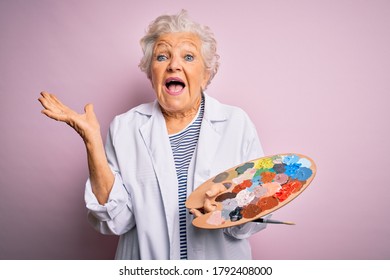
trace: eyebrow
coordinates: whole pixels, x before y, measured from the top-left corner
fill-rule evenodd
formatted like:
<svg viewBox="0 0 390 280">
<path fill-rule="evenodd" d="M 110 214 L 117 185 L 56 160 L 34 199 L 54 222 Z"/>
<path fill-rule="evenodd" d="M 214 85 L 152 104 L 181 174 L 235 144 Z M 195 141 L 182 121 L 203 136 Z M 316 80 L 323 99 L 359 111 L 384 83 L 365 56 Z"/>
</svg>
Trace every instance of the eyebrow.
<svg viewBox="0 0 390 280">
<path fill-rule="evenodd" d="M 172 48 L 172 45 L 168 42 L 163 40 L 163 41 L 158 42 L 155 47 L 155 49 L 158 49 L 160 47 L 168 47 Z M 190 41 L 184 40 L 186 41 L 181 42 L 178 46 L 187 45 L 189 45 L 193 47 L 197 50 L 198 50 L 198 49 L 197 45 Z"/>
<path fill-rule="evenodd" d="M 158 43 L 154 48 L 153 52 L 154 51 L 157 50 L 164 49 L 164 50 L 169 48 L 170 46 L 164 43 Z"/>
</svg>

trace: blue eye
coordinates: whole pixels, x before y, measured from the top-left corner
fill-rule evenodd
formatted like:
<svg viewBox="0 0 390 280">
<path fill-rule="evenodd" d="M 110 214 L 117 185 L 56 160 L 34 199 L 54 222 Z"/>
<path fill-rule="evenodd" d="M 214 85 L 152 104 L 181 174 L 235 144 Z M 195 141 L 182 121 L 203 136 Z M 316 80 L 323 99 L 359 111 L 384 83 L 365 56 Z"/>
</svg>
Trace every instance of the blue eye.
<svg viewBox="0 0 390 280">
<path fill-rule="evenodd" d="M 157 55 L 157 61 L 165 61 L 167 58 L 165 55 Z"/>
<path fill-rule="evenodd" d="M 193 61 L 194 59 L 195 58 L 191 55 L 187 54 L 188 55 L 185 55 L 184 59 L 187 61 Z"/>
</svg>

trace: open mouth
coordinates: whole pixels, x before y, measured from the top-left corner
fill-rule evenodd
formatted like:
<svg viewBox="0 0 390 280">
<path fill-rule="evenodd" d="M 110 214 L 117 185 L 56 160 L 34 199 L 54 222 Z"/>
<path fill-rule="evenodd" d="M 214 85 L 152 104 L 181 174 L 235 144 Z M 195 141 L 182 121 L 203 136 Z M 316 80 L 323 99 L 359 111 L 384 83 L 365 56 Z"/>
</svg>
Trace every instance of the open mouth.
<svg viewBox="0 0 390 280">
<path fill-rule="evenodd" d="M 171 94 L 176 95 L 181 93 L 185 87 L 185 83 L 181 79 L 174 77 L 166 79 L 165 84 L 165 86 L 169 94 Z"/>
</svg>

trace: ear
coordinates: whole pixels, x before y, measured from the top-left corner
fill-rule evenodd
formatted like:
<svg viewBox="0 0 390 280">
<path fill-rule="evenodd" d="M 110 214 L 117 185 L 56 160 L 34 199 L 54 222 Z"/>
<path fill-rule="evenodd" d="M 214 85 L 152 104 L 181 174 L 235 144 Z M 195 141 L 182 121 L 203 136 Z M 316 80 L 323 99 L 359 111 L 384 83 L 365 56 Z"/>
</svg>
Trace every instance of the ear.
<svg viewBox="0 0 390 280">
<path fill-rule="evenodd" d="M 205 90 L 207 87 L 209 80 L 211 76 L 211 74 L 209 70 L 205 70 L 203 80 L 201 86 L 202 86 L 202 90 Z"/>
<path fill-rule="evenodd" d="M 150 74 L 149 73 L 148 78 L 151 84 L 152 88 L 154 88 L 153 79 L 152 78 L 152 74 Z"/>
</svg>

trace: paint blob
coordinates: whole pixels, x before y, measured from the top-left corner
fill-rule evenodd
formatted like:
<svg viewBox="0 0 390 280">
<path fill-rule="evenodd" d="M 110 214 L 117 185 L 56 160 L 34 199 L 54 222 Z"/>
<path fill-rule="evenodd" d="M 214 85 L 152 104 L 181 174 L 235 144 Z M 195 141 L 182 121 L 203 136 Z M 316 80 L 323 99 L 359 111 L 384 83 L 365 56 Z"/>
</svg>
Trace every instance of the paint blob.
<svg viewBox="0 0 390 280">
<path fill-rule="evenodd" d="M 275 193 L 281 189 L 281 184 L 280 184 L 277 182 L 270 182 L 272 183 L 267 183 L 262 185 L 263 187 L 267 189 L 267 193 L 266 196 L 271 196 L 275 194 Z"/>
<path fill-rule="evenodd" d="M 283 158 L 282 162 L 288 165 L 294 164 L 298 162 L 300 158 L 296 155 L 292 154 L 293 155 L 288 155 L 284 157 Z"/>
<path fill-rule="evenodd" d="M 277 163 L 279 164 L 275 164 L 273 167 L 273 170 L 278 174 L 286 172 L 285 171 L 285 164 L 281 163 Z"/>
<path fill-rule="evenodd" d="M 310 168 L 304 167 L 300 167 L 295 173 L 292 177 L 291 175 L 292 178 L 297 179 L 301 181 L 304 181 L 308 179 L 312 174 L 312 170 Z"/>
<path fill-rule="evenodd" d="M 279 164 L 283 163 L 283 156 L 279 155 L 274 155 L 276 156 L 272 156 L 271 158 L 274 164 L 277 165 L 275 164 Z"/>
<path fill-rule="evenodd" d="M 226 192 L 224 193 L 223 193 L 216 197 L 215 200 L 217 202 L 221 202 L 227 199 L 231 199 L 236 197 L 237 194 L 232 192 Z"/>
<path fill-rule="evenodd" d="M 268 190 L 266 187 L 259 185 L 261 186 L 256 186 L 253 191 L 254 195 L 258 198 L 263 196 L 267 194 Z"/>
<path fill-rule="evenodd" d="M 287 175 L 283 173 L 281 174 L 276 174 L 275 178 L 274 176 L 274 181 L 280 184 L 285 184 L 288 180 L 289 179 L 288 175 Z"/>
<path fill-rule="evenodd" d="M 285 174 L 291 177 L 297 176 L 296 175 L 296 174 L 299 168 L 300 168 L 300 164 L 296 163 L 291 163 L 293 164 L 286 165 L 285 168 Z"/>
<path fill-rule="evenodd" d="M 254 165 L 254 163 L 250 162 L 248 162 L 244 164 L 243 165 L 236 168 L 235 170 L 237 171 L 238 175 L 239 175 L 243 174 L 246 170 L 253 167 Z"/>
<path fill-rule="evenodd" d="M 274 207 L 278 205 L 279 203 L 278 199 L 273 196 L 269 196 L 260 199 L 257 204 L 259 208 L 263 211 L 274 208 Z"/>
<path fill-rule="evenodd" d="M 223 201 L 222 204 L 224 210 L 228 210 L 231 211 L 235 209 L 238 205 L 237 201 L 234 199 L 227 199 Z"/>
<path fill-rule="evenodd" d="M 220 183 L 227 179 L 229 177 L 229 173 L 228 172 L 224 172 L 219 174 L 214 178 L 213 182 L 216 183 Z"/>
<path fill-rule="evenodd" d="M 242 207 L 249 204 L 255 197 L 255 194 L 252 192 L 248 192 L 250 191 L 246 190 L 247 189 L 241 191 L 236 195 L 235 200 L 236 200 L 239 207 Z"/>
<path fill-rule="evenodd" d="M 233 211 L 229 213 L 230 220 L 234 222 L 235 221 L 241 220 L 242 218 L 242 212 L 241 214 L 242 207 L 236 207 Z"/>
<path fill-rule="evenodd" d="M 245 172 L 240 175 L 232 180 L 233 183 L 238 184 L 242 183 L 243 181 L 248 180 L 253 178 L 256 172 L 256 169 L 252 168 L 247 168 Z"/>
<path fill-rule="evenodd" d="M 275 193 L 275 197 L 281 202 L 282 202 L 288 198 L 291 194 L 296 192 L 299 191 L 302 186 L 303 186 L 301 182 L 299 181 L 290 181 L 282 186 L 282 187 L 279 191 Z"/>
<path fill-rule="evenodd" d="M 311 167 L 311 163 L 310 160 L 309 160 L 306 158 L 300 158 L 298 162 L 299 163 L 301 164 L 301 167 L 305 167 L 309 168 Z"/>
<path fill-rule="evenodd" d="M 266 172 L 262 172 L 261 175 L 261 181 L 264 183 L 269 183 L 273 181 L 275 176 L 276 176 L 276 173 L 267 171 Z"/>
<path fill-rule="evenodd" d="M 242 210 L 241 211 L 243 218 L 245 218 L 249 219 L 254 217 L 260 213 L 261 212 L 261 208 L 255 204 L 249 204 L 245 206 L 244 206 Z"/>
<path fill-rule="evenodd" d="M 225 188 L 229 189 L 232 185 L 233 184 L 229 182 L 226 182 L 222 184 L 226 187 Z"/>
<path fill-rule="evenodd" d="M 223 224 L 225 221 L 225 219 L 223 219 L 221 211 L 213 211 L 207 221 L 207 223 L 212 224 L 210 225 L 215 225 L 217 226 Z"/>
<path fill-rule="evenodd" d="M 252 181 L 250 180 L 246 180 L 241 183 L 235 186 L 232 191 L 234 193 L 238 193 L 243 190 L 252 186 Z"/>
</svg>

